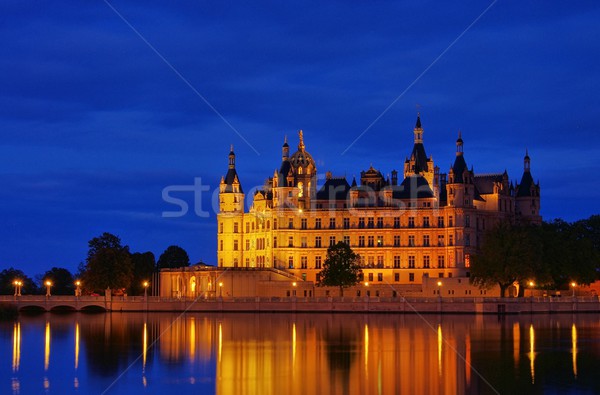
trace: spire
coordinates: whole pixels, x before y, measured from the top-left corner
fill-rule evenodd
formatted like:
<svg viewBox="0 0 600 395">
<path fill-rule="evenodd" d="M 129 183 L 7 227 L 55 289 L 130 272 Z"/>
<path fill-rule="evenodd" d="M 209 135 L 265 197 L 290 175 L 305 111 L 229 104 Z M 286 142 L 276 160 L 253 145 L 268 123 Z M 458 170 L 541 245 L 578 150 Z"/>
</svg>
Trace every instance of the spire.
<svg viewBox="0 0 600 395">
<path fill-rule="evenodd" d="M 229 159 L 229 169 L 235 169 L 235 154 L 233 148 L 233 143 L 230 148 Z"/>
<path fill-rule="evenodd" d="M 458 132 L 458 138 L 456 142 L 456 155 L 458 156 L 462 156 L 463 154 L 463 143 L 462 134 L 460 130 Z"/>
<path fill-rule="evenodd" d="M 284 161 L 288 160 L 289 156 L 289 146 L 287 142 L 287 134 L 284 138 L 284 143 L 282 147 L 282 161 Z"/>
<path fill-rule="evenodd" d="M 299 139 L 298 150 L 303 151 L 305 150 L 305 146 L 303 138 L 303 131 L 301 130 L 300 129 L 298 133 L 299 135 Z"/>
<path fill-rule="evenodd" d="M 526 172 L 530 172 L 530 158 L 528 154 L 528 150 L 526 148 L 526 154 L 524 158 L 524 171 Z"/>
<path fill-rule="evenodd" d="M 415 144 L 419 143 L 423 143 L 423 130 L 421 125 L 420 114 L 421 113 L 418 113 L 416 122 L 414 130 L 414 142 Z"/>
</svg>

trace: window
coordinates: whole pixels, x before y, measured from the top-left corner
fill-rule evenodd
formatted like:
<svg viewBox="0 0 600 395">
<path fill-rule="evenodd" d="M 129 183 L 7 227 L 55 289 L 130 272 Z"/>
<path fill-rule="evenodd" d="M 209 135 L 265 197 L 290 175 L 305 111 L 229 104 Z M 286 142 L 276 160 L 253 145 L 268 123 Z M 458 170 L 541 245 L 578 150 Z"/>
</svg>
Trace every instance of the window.
<svg viewBox="0 0 600 395">
<path fill-rule="evenodd" d="M 343 225 L 344 229 L 349 229 L 350 227 L 350 219 L 348 218 L 343 218 Z"/>
<path fill-rule="evenodd" d="M 368 276 L 368 281 L 372 282 L 373 280 L 373 273 L 369 273 Z"/>
<path fill-rule="evenodd" d="M 293 256 L 289 256 L 288 259 L 288 266 L 291 270 L 292 268 L 293 270 L 294 266 Z"/>
<path fill-rule="evenodd" d="M 438 246 L 444 246 L 444 235 L 438 235 Z"/>
<path fill-rule="evenodd" d="M 411 268 L 415 268 L 415 256 L 409 256 L 408 259 L 408 267 Z"/>
<path fill-rule="evenodd" d="M 444 217 L 438 217 L 438 227 L 443 228 L 444 226 Z"/>
<path fill-rule="evenodd" d="M 380 282 L 384 281 L 383 280 L 383 275 L 382 273 L 378 273 L 377 275 L 379 283 Z"/>
<path fill-rule="evenodd" d="M 470 234 L 466 234 L 465 237 L 465 246 L 469 246 L 471 245 L 470 240 Z"/>
<path fill-rule="evenodd" d="M 427 246 L 426 247 L 430 245 L 430 236 L 428 235 L 424 235 L 423 238 L 423 246 Z"/>
<path fill-rule="evenodd" d="M 358 227 L 362 229 L 363 228 L 365 227 L 365 222 L 364 218 L 359 218 L 359 222 Z"/>
<path fill-rule="evenodd" d="M 414 228 L 415 226 L 415 220 L 414 222 L 415 218 L 413 217 L 409 217 L 408 220 L 408 227 L 410 228 Z"/>
<path fill-rule="evenodd" d="M 330 236 L 329 239 L 329 246 L 334 246 L 336 242 L 336 237 L 334 236 Z"/>
<path fill-rule="evenodd" d="M 315 239 L 315 246 L 316 248 L 320 248 L 322 245 L 322 243 L 321 236 L 316 236 Z"/>
<path fill-rule="evenodd" d="M 465 215 L 465 227 L 468 227 L 466 228 L 470 227 L 470 215 Z"/>
<path fill-rule="evenodd" d="M 273 240 L 273 247 L 276 248 L 277 248 L 277 237 L 274 237 Z"/>
<path fill-rule="evenodd" d="M 288 227 L 289 229 L 293 229 L 294 227 L 293 218 L 289 218 L 288 223 Z"/>
<path fill-rule="evenodd" d="M 219 233 L 223 233 L 224 226 L 222 222 L 220 222 L 219 225 Z"/>
<path fill-rule="evenodd" d="M 322 257 L 320 256 L 316 256 L 315 259 L 315 268 L 317 269 L 321 269 L 322 265 Z"/>
<path fill-rule="evenodd" d="M 399 247 L 400 245 L 400 235 L 394 235 L 394 245 L 395 247 Z"/>
<path fill-rule="evenodd" d="M 438 268 L 444 268 L 445 264 L 445 257 L 443 256 L 438 256 Z"/>
<path fill-rule="evenodd" d="M 322 219 L 319 218 L 315 219 L 315 229 L 321 229 L 321 220 Z"/>
<path fill-rule="evenodd" d="M 394 217 L 394 228 L 400 228 L 400 217 Z"/>
<path fill-rule="evenodd" d="M 306 269 L 307 267 L 307 256 L 301 256 L 301 267 L 302 269 Z"/>
<path fill-rule="evenodd" d="M 413 235 L 409 235 L 408 238 L 408 244 L 410 247 L 414 247 L 415 245 L 415 236 Z"/>
<path fill-rule="evenodd" d="M 235 233 L 239 233 L 239 225 L 236 221 L 234 224 L 234 228 L 233 232 Z"/>
<path fill-rule="evenodd" d="M 248 239 L 246 239 L 245 243 L 245 247 L 246 251 L 250 250 L 250 240 Z"/>
<path fill-rule="evenodd" d="M 270 230 L 270 220 L 267 220 L 266 225 L 266 229 L 269 230 Z"/>
<path fill-rule="evenodd" d="M 470 267 L 470 254 L 465 254 L 465 267 Z M 467 272 L 467 277 L 469 276 L 469 272 Z"/>
<path fill-rule="evenodd" d="M 235 252 L 236 251 L 239 249 L 238 246 L 238 240 L 234 240 L 233 248 Z"/>
<path fill-rule="evenodd" d="M 331 229 L 335 229 L 336 225 L 336 223 L 335 218 L 330 218 L 329 224 L 329 228 Z"/>
<path fill-rule="evenodd" d="M 350 246 L 350 236 L 343 236 L 343 242 L 349 246 Z"/>
<path fill-rule="evenodd" d="M 374 228 L 374 218 L 370 217 L 369 219 L 368 217 L 368 223 L 367 227 L 370 228 Z"/>
<path fill-rule="evenodd" d="M 302 248 L 306 248 L 307 246 L 307 237 L 301 237 L 301 246 Z"/>
<path fill-rule="evenodd" d="M 369 267 L 374 267 L 374 258 L 373 256 L 369 256 L 368 259 L 368 263 Z"/>
<path fill-rule="evenodd" d="M 249 233 L 250 231 L 250 223 L 248 222 L 246 222 L 246 228 L 245 226 L 246 230 L 246 233 Z"/>
<path fill-rule="evenodd" d="M 378 256 L 377 259 L 377 267 L 382 268 L 384 267 L 384 257 L 382 256 Z"/>
<path fill-rule="evenodd" d="M 454 226 L 453 223 L 453 216 L 449 216 L 448 219 L 448 225 L 449 227 L 453 227 Z"/>
<path fill-rule="evenodd" d="M 364 247 L 365 245 L 365 236 L 359 236 L 359 247 Z"/>
<path fill-rule="evenodd" d="M 430 226 L 429 217 L 423 217 L 423 227 L 428 228 Z"/>
<path fill-rule="evenodd" d="M 224 244 L 223 240 L 220 240 L 220 251 L 223 251 L 223 244 Z"/>
<path fill-rule="evenodd" d="M 288 241 L 288 247 L 293 247 L 294 243 L 293 242 L 293 236 L 289 236 Z"/>
<path fill-rule="evenodd" d="M 400 268 L 400 264 L 401 262 L 400 257 L 399 255 L 395 255 L 393 259 L 394 259 L 394 268 Z"/>
<path fill-rule="evenodd" d="M 409 273 L 409 282 L 414 282 L 414 273 Z"/>
<path fill-rule="evenodd" d="M 307 229 L 307 220 L 306 218 L 302 218 L 301 221 L 301 229 Z"/>
<path fill-rule="evenodd" d="M 399 273 L 395 273 L 394 276 L 394 280 L 395 282 L 399 282 L 400 280 L 400 275 Z"/>
<path fill-rule="evenodd" d="M 448 245 L 451 246 L 453 246 L 453 235 L 449 235 Z"/>
<path fill-rule="evenodd" d="M 278 229 L 277 227 L 277 223 L 278 223 L 277 219 L 274 219 L 273 222 L 273 228 L 274 230 Z"/>
<path fill-rule="evenodd" d="M 438 274 L 438 278 L 444 278 L 444 273 L 443 272 L 439 272 Z"/>
<path fill-rule="evenodd" d="M 250 261 L 250 260 L 251 259 L 247 258 L 246 257 L 245 262 L 246 267 L 249 267 Z"/>
<path fill-rule="evenodd" d="M 379 235 L 378 237 L 377 235 L 377 246 L 379 247 L 383 247 L 384 245 L 383 235 Z"/>
<path fill-rule="evenodd" d="M 381 217 L 380 216 L 377 220 L 377 228 L 383 228 L 384 226 L 383 222 L 383 218 Z"/>
<path fill-rule="evenodd" d="M 430 268 L 430 257 L 428 256 L 423 256 L 423 267 L 426 268 Z"/>
<path fill-rule="evenodd" d="M 368 236 L 368 247 L 373 247 L 374 245 L 374 236 Z"/>
</svg>

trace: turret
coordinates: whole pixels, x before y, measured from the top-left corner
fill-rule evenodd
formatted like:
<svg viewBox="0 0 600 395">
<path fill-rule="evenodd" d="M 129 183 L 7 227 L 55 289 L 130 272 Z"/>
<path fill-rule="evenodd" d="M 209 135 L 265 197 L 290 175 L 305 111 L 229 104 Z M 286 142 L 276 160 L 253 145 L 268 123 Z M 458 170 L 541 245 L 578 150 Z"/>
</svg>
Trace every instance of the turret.
<svg viewBox="0 0 600 395">
<path fill-rule="evenodd" d="M 539 183 L 535 183 L 531 174 L 530 158 L 526 149 L 524 160 L 524 171 L 520 183 L 515 186 L 515 211 L 518 220 L 529 223 L 540 224 L 542 220 L 540 214 L 540 188 Z"/>
</svg>

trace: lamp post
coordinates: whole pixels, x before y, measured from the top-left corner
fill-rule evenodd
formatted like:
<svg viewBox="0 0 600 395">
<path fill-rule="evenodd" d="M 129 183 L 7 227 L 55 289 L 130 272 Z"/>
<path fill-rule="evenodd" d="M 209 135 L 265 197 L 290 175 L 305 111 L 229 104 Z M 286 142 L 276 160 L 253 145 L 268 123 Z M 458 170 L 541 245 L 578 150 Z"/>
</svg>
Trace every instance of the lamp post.
<svg viewBox="0 0 600 395">
<path fill-rule="evenodd" d="M 78 299 L 81 295 L 81 282 L 80 280 L 76 280 L 75 282 L 76 288 L 75 293 L 75 295 Z"/>
<path fill-rule="evenodd" d="M 368 299 L 370 296 L 370 291 L 368 290 L 369 284 L 369 282 L 364 282 L 364 286 L 368 289 L 365 291 L 365 295 Z"/>
<path fill-rule="evenodd" d="M 147 291 L 149 284 L 148 280 L 143 282 L 144 292 L 144 300 L 147 300 Z"/>
<path fill-rule="evenodd" d="M 570 284 L 572 288 L 572 297 L 575 297 L 575 289 L 577 285 L 577 283 L 575 282 L 571 282 L 571 284 Z"/>
<path fill-rule="evenodd" d="M 529 280 L 528 285 L 530 289 L 530 297 L 533 298 L 533 288 L 535 285 L 536 284 L 532 281 L 530 281 Z"/>
<path fill-rule="evenodd" d="M 222 292 L 223 282 L 219 282 L 219 297 L 222 298 Z"/>
<path fill-rule="evenodd" d="M 53 285 L 51 281 L 50 280 L 46 280 L 45 282 L 46 290 L 46 297 L 50 297 L 51 296 L 51 292 L 50 290 L 52 285 Z"/>
<path fill-rule="evenodd" d="M 20 296 L 21 296 L 21 293 L 22 281 L 18 279 L 15 279 L 13 283 L 15 287 L 15 291 L 14 295 L 15 297 Z"/>
<path fill-rule="evenodd" d="M 294 296 L 296 296 L 296 292 L 297 282 L 294 281 L 292 284 L 293 287 L 292 296 L 296 297 Z"/>
<path fill-rule="evenodd" d="M 437 281 L 438 291 L 437 290 L 438 296 L 438 298 L 441 302 L 441 291 L 442 281 Z"/>
</svg>

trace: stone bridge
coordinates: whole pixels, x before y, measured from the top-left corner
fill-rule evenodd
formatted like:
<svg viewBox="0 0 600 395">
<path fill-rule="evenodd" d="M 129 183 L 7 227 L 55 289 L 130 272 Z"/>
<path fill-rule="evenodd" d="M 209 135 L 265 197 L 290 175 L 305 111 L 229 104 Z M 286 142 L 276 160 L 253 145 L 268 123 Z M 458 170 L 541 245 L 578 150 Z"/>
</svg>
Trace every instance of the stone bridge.
<svg viewBox="0 0 600 395">
<path fill-rule="evenodd" d="M 61 312 L 76 311 L 91 312 L 122 310 L 125 305 L 127 311 L 143 311 L 147 310 L 149 301 L 142 296 L 131 297 L 91 296 L 58 296 L 26 295 L 24 296 L 0 296 L 0 304 L 16 306 L 18 311 Z M 153 299 L 151 296 L 147 299 Z"/>
</svg>

